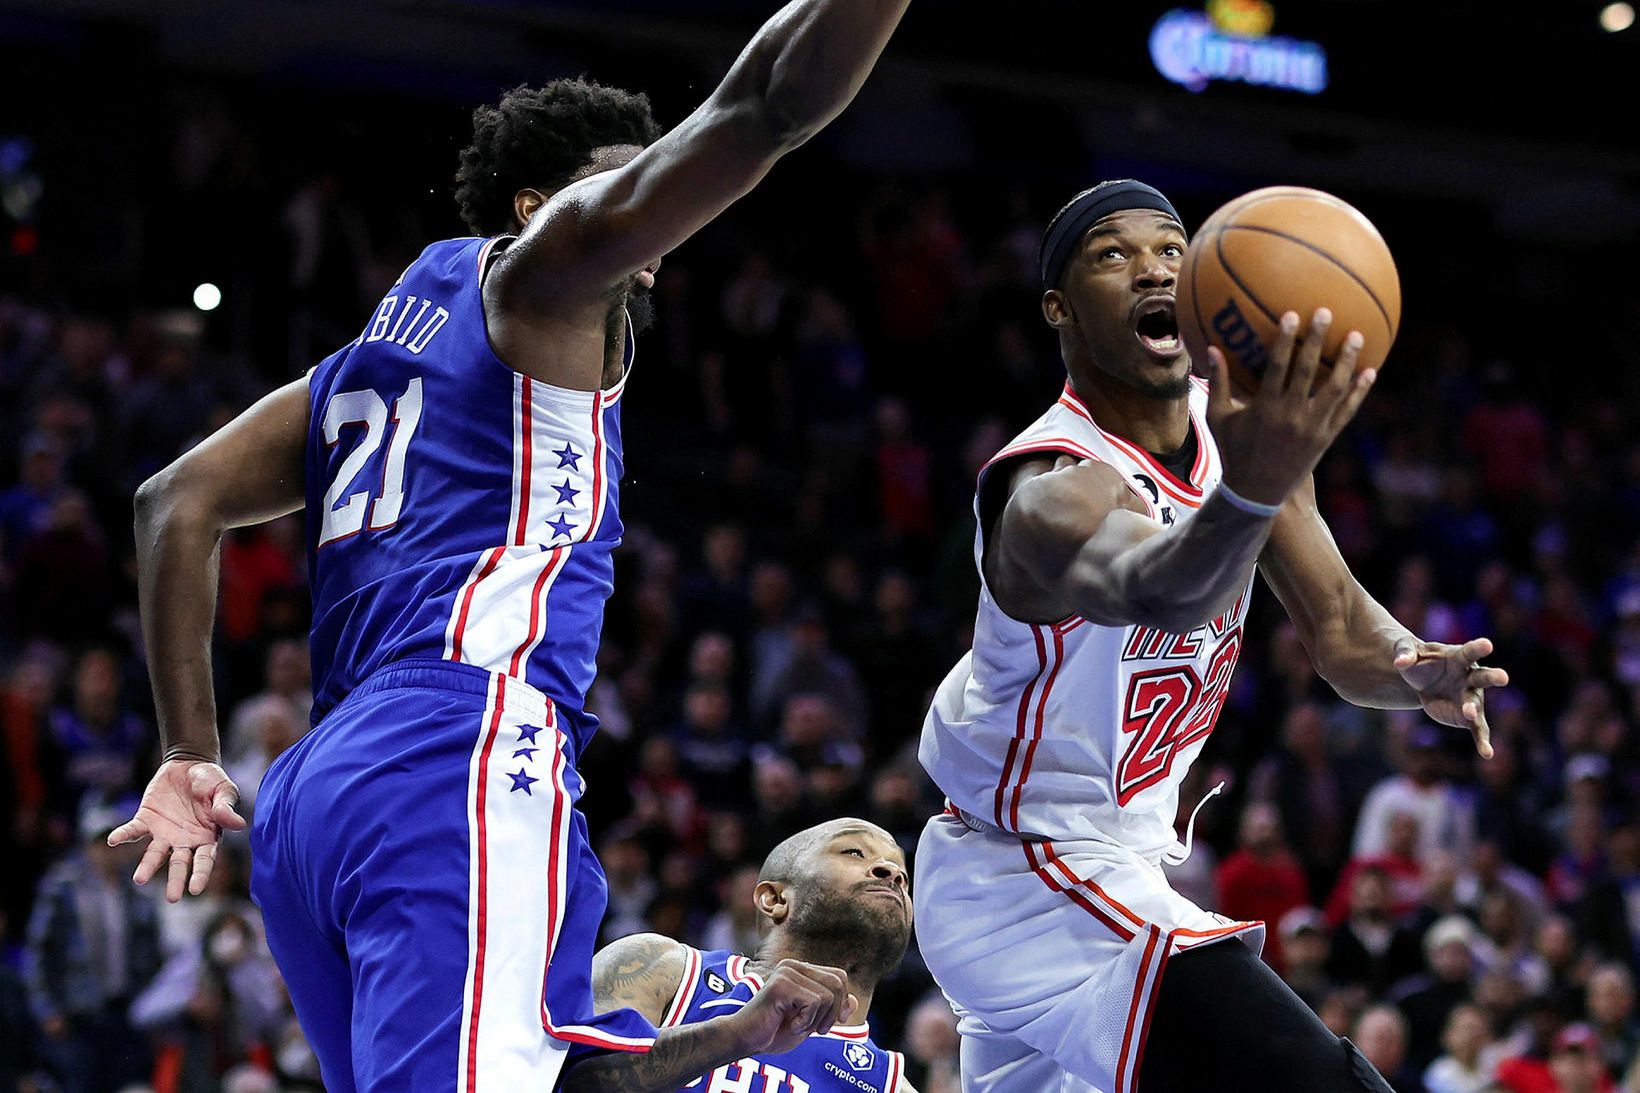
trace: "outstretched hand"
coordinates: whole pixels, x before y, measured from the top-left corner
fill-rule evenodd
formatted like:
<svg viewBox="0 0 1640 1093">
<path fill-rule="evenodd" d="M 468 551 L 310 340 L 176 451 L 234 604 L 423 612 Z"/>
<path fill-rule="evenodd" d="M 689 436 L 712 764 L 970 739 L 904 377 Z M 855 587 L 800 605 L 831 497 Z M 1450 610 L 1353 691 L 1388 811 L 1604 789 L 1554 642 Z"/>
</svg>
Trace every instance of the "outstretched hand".
<svg viewBox="0 0 1640 1093">
<path fill-rule="evenodd" d="M 1477 638 L 1460 645 L 1420 641 L 1409 636 L 1396 642 L 1394 665 L 1403 679 L 1416 693 L 1425 712 L 1438 723 L 1470 730 L 1481 758 L 1492 758 L 1493 752 L 1484 707 L 1484 694 L 1487 689 L 1506 686 L 1509 681 L 1506 670 L 1481 666 L 1477 661 L 1493 652 L 1493 643 L 1487 638 Z"/>
<path fill-rule="evenodd" d="M 174 903 L 182 898 L 184 889 L 196 896 L 203 892 L 211 874 L 222 829 L 243 830 L 247 822 L 234 810 L 238 800 L 238 789 L 219 764 L 202 760 L 172 759 L 162 763 L 147 787 L 134 817 L 109 834 L 108 842 L 112 847 L 148 838 L 150 843 L 134 873 L 135 883 L 145 885 L 168 859 L 166 899 Z"/>
</svg>

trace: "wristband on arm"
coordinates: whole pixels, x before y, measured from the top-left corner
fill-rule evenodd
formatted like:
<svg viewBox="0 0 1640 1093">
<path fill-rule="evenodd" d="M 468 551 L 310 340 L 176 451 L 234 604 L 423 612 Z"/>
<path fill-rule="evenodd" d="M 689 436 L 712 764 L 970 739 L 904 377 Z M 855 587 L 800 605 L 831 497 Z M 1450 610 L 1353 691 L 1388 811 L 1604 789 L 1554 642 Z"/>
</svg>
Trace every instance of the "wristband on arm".
<svg viewBox="0 0 1640 1093">
<path fill-rule="evenodd" d="M 1227 503 L 1245 513 L 1262 518 L 1271 518 L 1279 514 L 1282 506 L 1278 504 L 1264 504 L 1242 497 L 1221 480 L 1217 487 L 1217 491 Z"/>
</svg>

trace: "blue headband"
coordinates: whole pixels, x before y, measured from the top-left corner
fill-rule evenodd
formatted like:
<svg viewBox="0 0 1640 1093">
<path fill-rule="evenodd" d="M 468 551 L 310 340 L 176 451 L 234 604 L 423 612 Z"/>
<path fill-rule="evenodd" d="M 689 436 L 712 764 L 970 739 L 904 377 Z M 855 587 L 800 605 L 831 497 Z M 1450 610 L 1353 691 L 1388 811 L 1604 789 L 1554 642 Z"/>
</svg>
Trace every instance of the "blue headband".
<svg viewBox="0 0 1640 1093">
<path fill-rule="evenodd" d="M 1043 291 L 1058 288 L 1065 268 L 1073 257 L 1084 234 L 1099 220 L 1112 213 L 1130 210 L 1155 210 L 1166 214 L 1183 224 L 1173 206 L 1161 192 L 1142 182 L 1125 179 L 1103 182 L 1077 195 L 1051 221 L 1044 235 L 1039 252 L 1039 262 Z"/>
</svg>

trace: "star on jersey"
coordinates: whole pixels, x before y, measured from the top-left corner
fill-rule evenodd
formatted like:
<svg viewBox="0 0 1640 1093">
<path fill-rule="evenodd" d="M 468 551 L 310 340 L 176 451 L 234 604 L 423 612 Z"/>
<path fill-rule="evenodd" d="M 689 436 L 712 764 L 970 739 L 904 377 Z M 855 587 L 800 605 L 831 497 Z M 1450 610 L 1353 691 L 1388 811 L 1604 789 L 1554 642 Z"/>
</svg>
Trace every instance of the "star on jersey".
<svg viewBox="0 0 1640 1093">
<path fill-rule="evenodd" d="M 555 537 L 559 536 L 570 537 L 571 531 L 577 524 L 566 520 L 565 515 L 561 513 L 555 519 L 547 521 L 547 525 L 553 529 Z"/>
<path fill-rule="evenodd" d="M 536 737 L 538 733 L 542 731 L 542 727 L 519 726 L 519 742 L 527 742 L 532 745 L 536 744 Z"/>
<path fill-rule="evenodd" d="M 533 796 L 530 786 L 540 779 L 531 777 L 522 768 L 518 772 L 508 772 L 507 775 L 512 781 L 510 792 L 524 791 L 528 795 Z"/>
<path fill-rule="evenodd" d="M 538 748 L 529 747 L 527 748 L 518 748 L 512 753 L 512 757 L 516 758 L 521 757 L 526 761 L 533 761 L 533 756 Z"/>
<path fill-rule="evenodd" d="M 566 440 L 563 448 L 554 450 L 552 454 L 557 455 L 559 459 L 558 469 L 567 468 L 578 471 L 578 461 L 582 453 L 577 452 L 570 442 Z"/>
<path fill-rule="evenodd" d="M 558 500 L 559 504 L 573 505 L 576 497 L 580 491 L 572 487 L 567 477 L 564 482 L 552 487 L 558 494 Z"/>
</svg>

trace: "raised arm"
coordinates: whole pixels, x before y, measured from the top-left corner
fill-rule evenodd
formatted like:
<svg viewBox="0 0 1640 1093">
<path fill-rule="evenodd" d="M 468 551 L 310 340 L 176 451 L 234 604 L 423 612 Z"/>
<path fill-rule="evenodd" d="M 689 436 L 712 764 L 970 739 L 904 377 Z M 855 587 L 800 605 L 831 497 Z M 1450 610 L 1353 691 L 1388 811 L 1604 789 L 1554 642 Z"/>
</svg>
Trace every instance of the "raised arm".
<svg viewBox="0 0 1640 1093">
<path fill-rule="evenodd" d="M 623 166 L 593 175 L 557 193 L 531 219 L 521 238 L 499 260 L 491 277 L 493 298 L 504 310 L 563 312 L 603 300 L 610 289 L 668 253 L 754 187 L 779 157 L 797 147 L 840 113 L 854 97 L 904 13 L 910 0 L 798 0 L 783 7 L 761 28 L 710 97 L 676 127 Z"/>
<path fill-rule="evenodd" d="M 767 983 L 743 1008 L 720 1017 L 660 1031 L 647 1053 L 612 1053 L 578 1064 L 563 1080 L 564 1093 L 669 1093 L 723 1065 L 748 1056 L 787 1052 L 812 1034 L 827 1032 L 835 1021 L 846 1019 L 854 1004 L 845 972 L 786 959 L 776 966 Z M 593 966 L 594 1007 L 600 1012 L 622 1007 L 633 1008 L 658 1025 L 677 989 L 685 964 L 682 945 L 659 935 L 643 934 L 616 941 L 595 956 Z"/>
<path fill-rule="evenodd" d="M 1507 672 L 1477 663 L 1493 651 L 1491 640 L 1482 637 L 1457 645 L 1423 641 L 1400 623 L 1362 587 L 1350 571 L 1317 507 L 1313 482 L 1308 477 L 1282 508 L 1259 568 L 1289 614 L 1319 674 L 1346 700 L 1363 707 L 1393 709 L 1423 707 L 1435 721 L 1470 730 L 1482 757 L 1490 757 L 1489 727 L 1484 712 L 1484 690 L 1507 685 Z"/>
<path fill-rule="evenodd" d="M 145 792 L 136 816 L 110 835 L 110 844 L 151 839 L 134 877 L 144 884 L 169 860 L 166 897 L 174 903 L 186 888 L 199 895 L 210 875 L 221 828 L 242 829 L 245 821 L 234 812 L 237 790 L 222 769 L 209 653 L 216 609 L 218 550 L 224 530 L 265 521 L 299 510 L 304 502 L 304 449 L 308 419 L 308 384 L 305 378 L 274 391 L 142 485 L 135 498 L 135 532 L 141 617 L 163 750 L 163 762 Z"/>
<path fill-rule="evenodd" d="M 1360 335 L 1349 338 L 1332 373 L 1311 395 L 1329 315 L 1322 311 L 1296 354 L 1297 316 L 1287 314 L 1260 392 L 1245 402 L 1232 397 L 1223 357 L 1212 349 L 1214 372 L 1208 414 L 1226 466 L 1224 482 L 1192 516 L 1166 529 L 1143 517 L 1144 507 L 1115 470 L 1102 464 L 1063 458 L 1053 465 L 1041 460 L 1018 469 L 986 556 L 986 579 L 1003 610 L 1024 621 L 1049 622 L 1074 614 L 1104 625 L 1143 625 L 1182 634 L 1226 609 L 1243 590 L 1270 533 L 1276 508 L 1303 479 L 1359 406 L 1374 376 L 1353 373 Z"/>
</svg>

